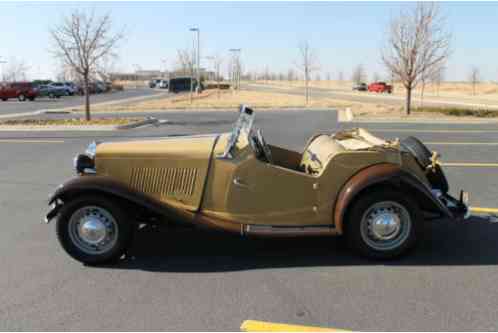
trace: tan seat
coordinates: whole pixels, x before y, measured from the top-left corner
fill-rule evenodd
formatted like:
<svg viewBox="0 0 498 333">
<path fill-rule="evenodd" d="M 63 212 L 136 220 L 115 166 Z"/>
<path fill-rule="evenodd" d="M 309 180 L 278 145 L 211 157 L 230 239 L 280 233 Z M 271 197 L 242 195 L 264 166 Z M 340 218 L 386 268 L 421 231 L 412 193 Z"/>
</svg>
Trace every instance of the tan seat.
<svg viewBox="0 0 498 333">
<path fill-rule="evenodd" d="M 323 134 L 314 137 L 304 150 L 300 165 L 300 170 L 312 175 L 319 175 L 329 161 L 338 153 L 345 151 L 346 150 L 329 135 Z"/>
</svg>

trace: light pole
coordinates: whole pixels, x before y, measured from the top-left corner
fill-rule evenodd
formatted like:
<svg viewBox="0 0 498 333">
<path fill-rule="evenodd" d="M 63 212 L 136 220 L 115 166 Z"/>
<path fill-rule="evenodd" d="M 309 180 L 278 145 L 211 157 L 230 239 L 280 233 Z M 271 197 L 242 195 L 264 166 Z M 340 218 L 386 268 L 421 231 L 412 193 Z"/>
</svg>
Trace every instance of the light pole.
<svg viewBox="0 0 498 333">
<path fill-rule="evenodd" d="M 232 75 L 233 79 L 232 80 L 238 91 L 240 88 L 240 56 L 241 48 L 233 48 L 228 50 L 234 55 L 232 57 L 234 62 L 233 66 L 234 66 L 236 70 L 234 71 Z"/>
<path fill-rule="evenodd" d="M 190 28 L 189 30 L 197 33 L 197 42 L 196 61 L 197 69 L 196 73 L 197 79 L 197 85 L 196 87 L 197 93 L 200 93 L 200 29 L 197 27 L 193 28 Z"/>
</svg>

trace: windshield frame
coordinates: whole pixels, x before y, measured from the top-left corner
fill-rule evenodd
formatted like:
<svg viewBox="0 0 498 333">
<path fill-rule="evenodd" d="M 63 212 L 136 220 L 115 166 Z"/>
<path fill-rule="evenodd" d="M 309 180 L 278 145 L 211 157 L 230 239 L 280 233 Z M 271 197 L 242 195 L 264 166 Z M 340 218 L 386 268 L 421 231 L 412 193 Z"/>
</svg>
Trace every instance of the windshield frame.
<svg viewBox="0 0 498 333">
<path fill-rule="evenodd" d="M 239 111 L 240 114 L 228 139 L 228 141 L 224 151 L 219 157 L 225 159 L 233 159 L 233 151 L 241 135 L 245 135 L 249 141 L 249 136 L 252 130 L 253 125 L 254 121 L 254 114 L 253 110 L 245 105 L 241 105 Z"/>
</svg>

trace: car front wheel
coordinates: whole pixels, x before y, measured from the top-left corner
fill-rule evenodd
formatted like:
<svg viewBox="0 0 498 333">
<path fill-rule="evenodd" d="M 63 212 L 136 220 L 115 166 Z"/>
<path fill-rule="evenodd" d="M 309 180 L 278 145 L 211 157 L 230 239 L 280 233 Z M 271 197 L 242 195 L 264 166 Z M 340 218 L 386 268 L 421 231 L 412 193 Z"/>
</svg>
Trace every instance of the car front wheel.
<svg viewBox="0 0 498 333">
<path fill-rule="evenodd" d="M 396 258 L 415 246 L 421 225 L 421 214 L 420 210 L 414 201 L 401 192 L 387 190 L 371 193 L 367 192 L 356 200 L 348 211 L 345 231 L 348 244 L 355 250 L 368 257 L 383 259 Z"/>
<path fill-rule="evenodd" d="M 75 259 L 83 263 L 93 265 L 102 264 L 118 260 L 124 253 L 130 242 L 132 233 L 132 226 L 125 213 L 119 206 L 116 201 L 104 196 L 92 196 L 90 197 L 83 197 L 69 202 L 63 206 L 57 220 L 56 230 L 59 241 L 66 252 Z"/>
<path fill-rule="evenodd" d="M 25 101 L 26 100 L 26 96 L 24 94 L 20 94 L 18 97 L 18 100 L 21 101 Z"/>
</svg>

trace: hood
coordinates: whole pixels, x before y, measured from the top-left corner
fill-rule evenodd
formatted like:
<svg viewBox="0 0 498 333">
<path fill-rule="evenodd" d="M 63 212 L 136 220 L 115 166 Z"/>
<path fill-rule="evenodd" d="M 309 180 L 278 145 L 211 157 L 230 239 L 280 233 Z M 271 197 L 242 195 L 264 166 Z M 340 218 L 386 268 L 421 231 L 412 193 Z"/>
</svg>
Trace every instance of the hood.
<svg viewBox="0 0 498 333">
<path fill-rule="evenodd" d="M 209 162 L 218 135 L 207 135 L 203 136 L 185 136 L 151 140 L 102 143 L 97 146 L 95 159 L 96 175 L 107 176 L 125 184 L 135 190 L 139 191 L 160 201 L 183 209 L 196 210 L 199 206 L 208 170 Z"/>
</svg>

